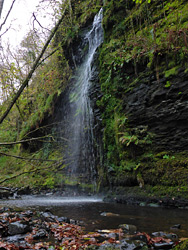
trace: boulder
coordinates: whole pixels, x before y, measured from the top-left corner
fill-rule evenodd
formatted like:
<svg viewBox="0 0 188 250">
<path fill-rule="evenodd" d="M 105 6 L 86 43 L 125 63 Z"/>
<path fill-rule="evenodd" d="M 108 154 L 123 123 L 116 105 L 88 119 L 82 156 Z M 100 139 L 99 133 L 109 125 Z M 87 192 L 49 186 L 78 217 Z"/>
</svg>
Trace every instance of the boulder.
<svg viewBox="0 0 188 250">
<path fill-rule="evenodd" d="M 128 233 L 131 234 L 136 232 L 137 231 L 137 227 L 135 225 L 125 224 L 120 224 L 122 225 L 118 225 L 120 226 L 118 227 L 122 229 L 124 233 Z"/>
<path fill-rule="evenodd" d="M 49 222 L 56 222 L 57 218 L 57 216 L 55 216 L 50 212 L 41 212 L 41 216 L 42 220 Z"/>
<path fill-rule="evenodd" d="M 10 223 L 8 226 L 8 234 L 11 235 L 24 234 L 31 231 L 31 229 L 29 225 L 25 223 L 19 222 L 18 221 L 16 222 Z"/>
<path fill-rule="evenodd" d="M 70 219 L 66 217 L 57 217 L 57 221 L 61 223 L 61 222 L 70 223 Z"/>
</svg>

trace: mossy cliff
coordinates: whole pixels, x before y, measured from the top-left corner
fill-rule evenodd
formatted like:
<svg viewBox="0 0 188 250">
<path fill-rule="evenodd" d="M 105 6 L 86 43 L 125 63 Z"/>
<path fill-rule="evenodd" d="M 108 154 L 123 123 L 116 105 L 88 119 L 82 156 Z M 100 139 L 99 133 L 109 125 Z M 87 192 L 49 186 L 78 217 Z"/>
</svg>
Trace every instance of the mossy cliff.
<svg viewBox="0 0 188 250">
<path fill-rule="evenodd" d="M 179 190 L 180 195 L 187 192 L 188 174 L 188 167 L 187 154 L 188 146 L 187 117 L 188 113 L 187 102 L 187 85 L 188 73 L 187 69 L 188 35 L 188 3 L 184 1 L 151 1 L 151 3 L 144 1 L 140 4 L 125 0 L 115 1 L 105 1 L 103 26 L 105 33 L 104 42 L 100 52 L 100 83 L 103 96 L 97 103 L 101 110 L 104 130 L 104 146 L 106 154 L 105 165 L 109 186 L 133 186 L 138 185 L 143 188 L 145 185 L 160 186 L 161 195 L 167 195 L 170 187 L 175 190 Z"/>
</svg>

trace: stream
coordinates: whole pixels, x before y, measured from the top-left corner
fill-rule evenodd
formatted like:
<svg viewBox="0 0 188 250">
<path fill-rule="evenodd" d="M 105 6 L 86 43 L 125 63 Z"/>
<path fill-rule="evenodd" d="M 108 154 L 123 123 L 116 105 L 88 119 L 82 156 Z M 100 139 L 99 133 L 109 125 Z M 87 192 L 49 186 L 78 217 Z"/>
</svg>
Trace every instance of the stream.
<svg viewBox="0 0 188 250">
<path fill-rule="evenodd" d="M 75 220 L 82 221 L 86 231 L 94 231 L 98 229 L 113 229 L 118 228 L 118 225 L 125 223 L 135 225 L 140 232 L 150 233 L 159 231 L 176 233 L 180 237 L 188 237 L 188 222 L 187 217 L 188 211 L 185 209 L 154 208 L 148 207 L 133 206 L 122 204 L 102 202 L 102 198 L 98 197 L 69 197 L 27 196 L 23 196 L 22 199 L 6 200 L 0 200 L 0 207 L 7 207 L 19 210 L 47 211 L 48 210 L 54 214 L 54 215 L 67 217 Z M 172 230 L 171 226 L 181 224 L 181 228 L 177 230 Z M 102 216 L 102 212 L 113 213 L 109 216 Z"/>
</svg>

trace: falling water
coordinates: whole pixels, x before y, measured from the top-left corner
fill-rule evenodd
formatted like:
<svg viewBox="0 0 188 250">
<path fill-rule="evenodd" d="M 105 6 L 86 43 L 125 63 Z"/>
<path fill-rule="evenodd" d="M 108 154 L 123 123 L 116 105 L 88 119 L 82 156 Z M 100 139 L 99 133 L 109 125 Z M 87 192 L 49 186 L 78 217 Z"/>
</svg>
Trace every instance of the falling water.
<svg viewBox="0 0 188 250">
<path fill-rule="evenodd" d="M 91 83 L 92 79 L 96 73 L 96 68 L 94 62 L 94 58 L 97 49 L 103 41 L 102 16 L 102 8 L 99 13 L 95 17 L 93 22 L 92 27 L 85 35 L 84 39 L 88 46 L 88 52 L 82 64 L 77 69 L 72 81 L 73 85 L 69 91 L 69 103 L 66 109 L 67 114 L 64 118 L 66 122 L 65 136 L 67 137 L 69 141 L 64 150 L 65 152 L 65 158 L 69 159 L 68 164 L 67 171 L 71 176 L 77 176 L 81 177 L 86 178 L 85 182 L 90 181 L 95 179 L 96 173 L 95 163 L 94 148 L 94 137 L 93 132 L 94 118 L 93 111 L 90 98 L 89 93 L 91 89 Z"/>
</svg>

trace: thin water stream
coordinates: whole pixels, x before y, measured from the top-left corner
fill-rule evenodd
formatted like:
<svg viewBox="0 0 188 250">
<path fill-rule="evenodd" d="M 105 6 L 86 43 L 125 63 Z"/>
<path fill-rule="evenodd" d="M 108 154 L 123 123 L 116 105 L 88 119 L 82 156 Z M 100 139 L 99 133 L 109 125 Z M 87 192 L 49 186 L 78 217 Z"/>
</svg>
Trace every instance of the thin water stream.
<svg viewBox="0 0 188 250">
<path fill-rule="evenodd" d="M 180 209 L 154 208 L 148 207 L 130 206 L 122 204 L 108 203 L 103 202 L 101 198 L 95 197 L 48 197 L 44 197 L 26 196 L 21 199 L 11 200 L 0 200 L 0 206 L 10 207 L 23 210 L 27 210 L 29 209 L 37 211 L 44 211 L 47 209 L 51 211 L 54 215 L 66 217 L 76 220 L 83 221 L 83 224 L 87 231 L 94 231 L 98 229 L 113 229 L 118 228 L 118 225 L 126 223 L 127 224 L 131 224 L 136 226 L 140 232 L 145 232 L 150 233 L 158 231 L 168 232 L 172 232 L 176 233 L 180 237 L 188 237 L 188 211 Z M 175 224 L 181 224 L 181 229 L 176 231 L 169 229 Z M 113 213 L 109 216 L 103 216 L 100 214 L 105 212 Z"/>
<path fill-rule="evenodd" d="M 69 87 L 64 97 L 67 101 L 63 101 L 61 114 L 63 123 L 62 127 L 60 128 L 62 132 L 62 137 L 67 138 L 63 146 L 63 154 L 66 160 L 67 159 L 66 175 L 72 180 L 78 177 L 83 177 L 83 182 L 95 183 L 96 179 L 96 168 L 94 148 L 94 134 L 93 136 L 94 118 L 92 103 L 89 95 L 92 85 L 92 80 L 96 72 L 96 67 L 94 61 L 96 52 L 103 40 L 102 18 L 103 14 L 102 8 L 95 17 L 92 25 L 88 31 L 83 36 L 82 41 L 85 46 L 84 48 L 87 52 L 84 57 L 83 62 L 79 65 L 77 65 Z"/>
</svg>

